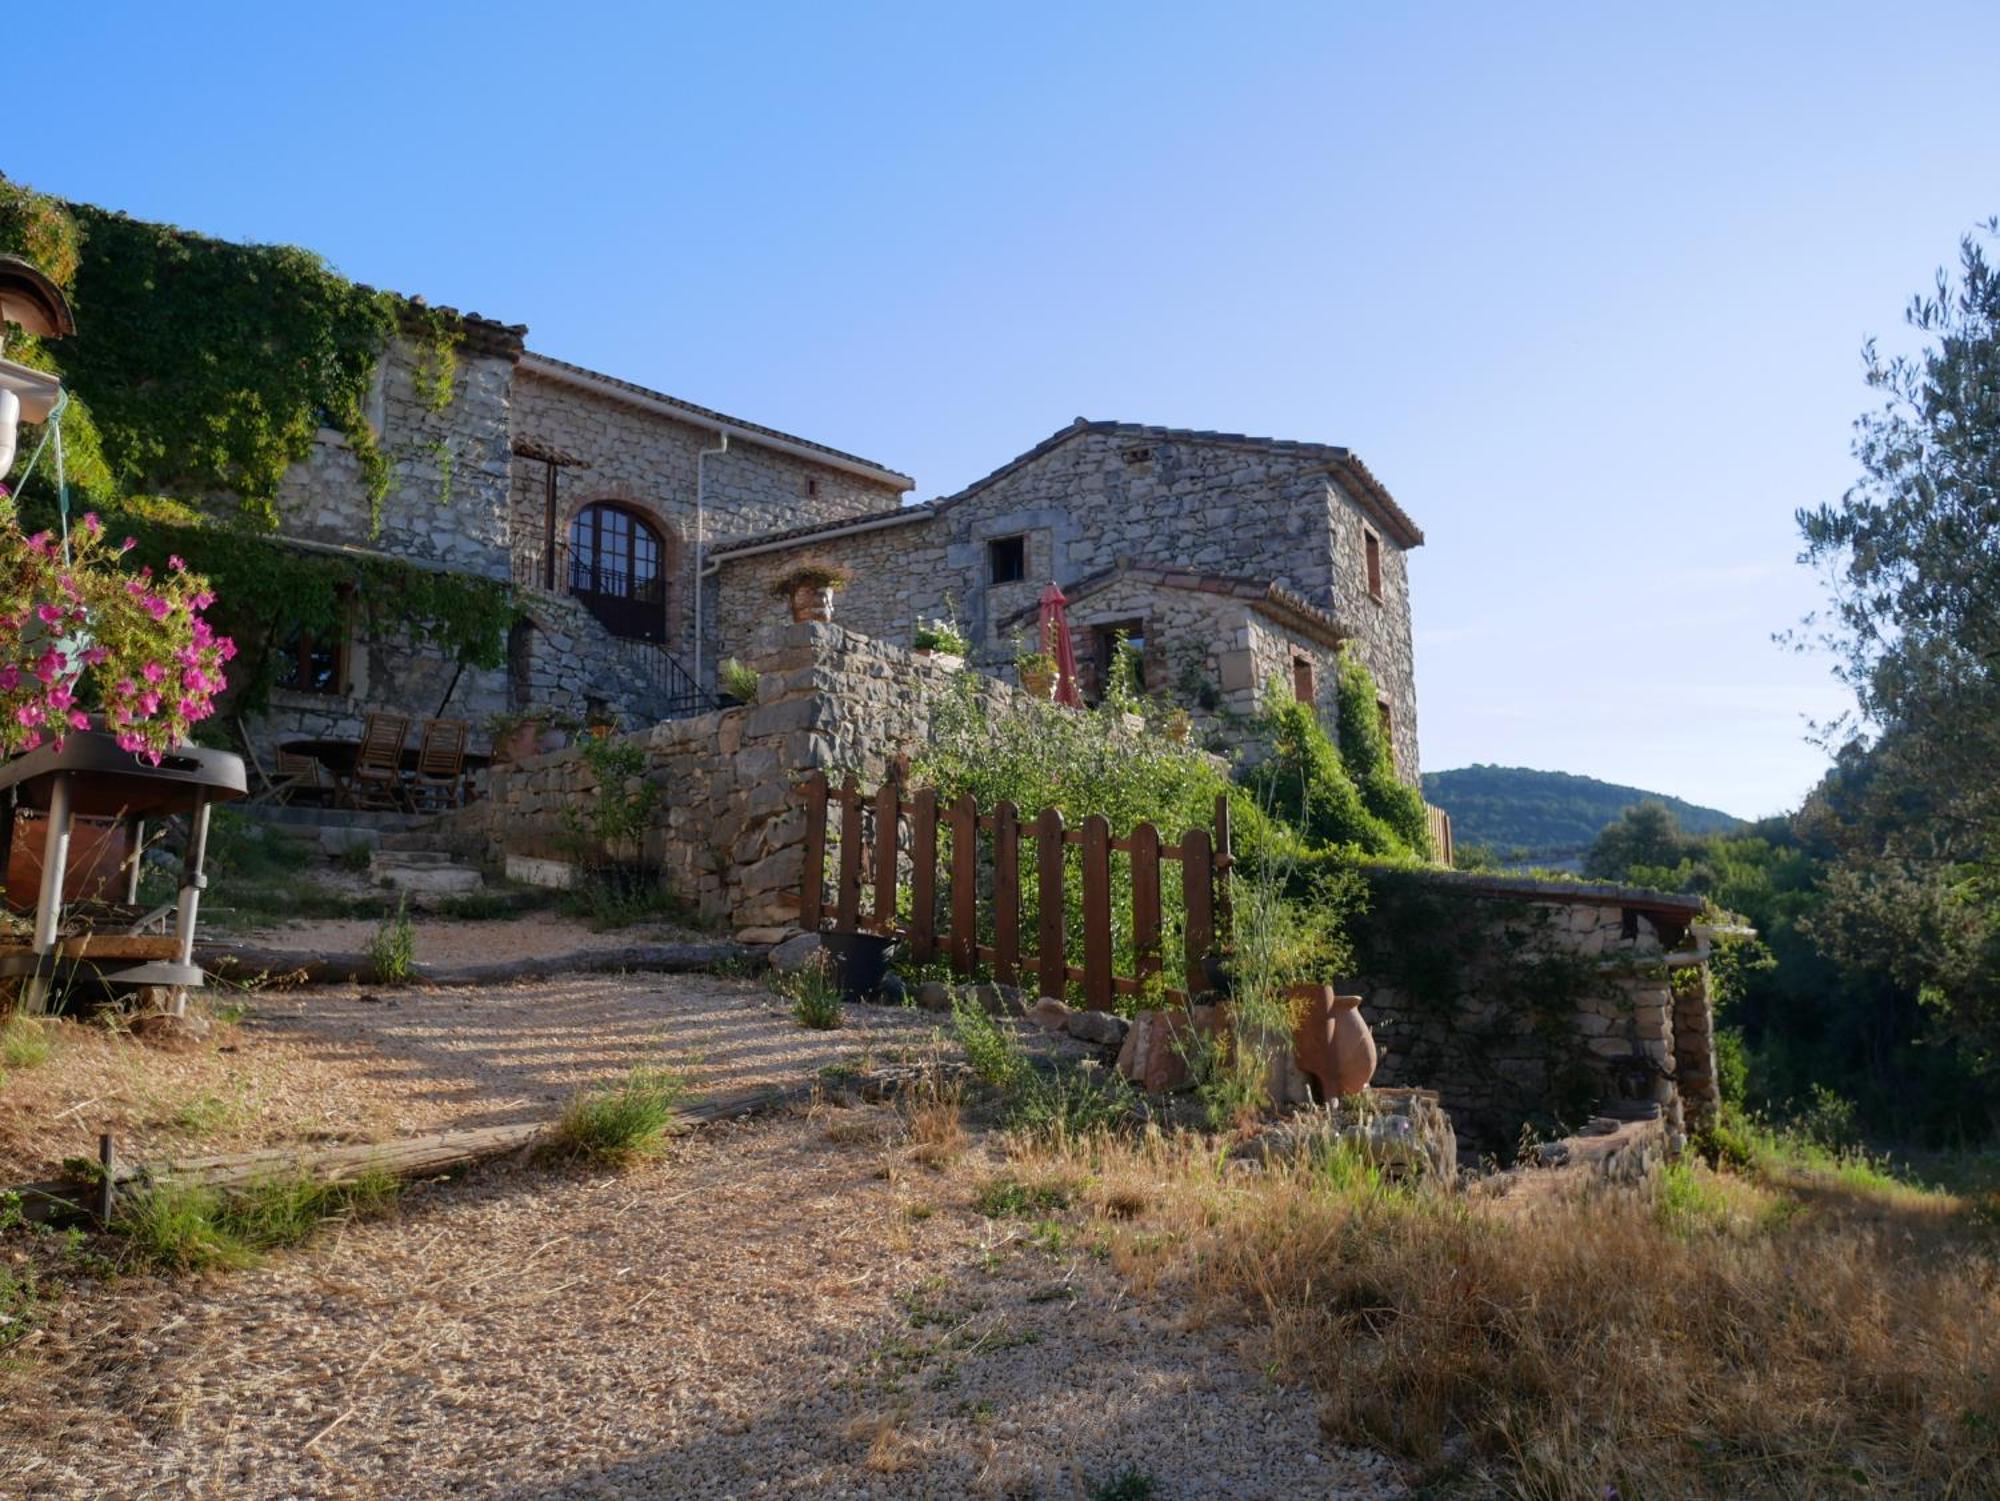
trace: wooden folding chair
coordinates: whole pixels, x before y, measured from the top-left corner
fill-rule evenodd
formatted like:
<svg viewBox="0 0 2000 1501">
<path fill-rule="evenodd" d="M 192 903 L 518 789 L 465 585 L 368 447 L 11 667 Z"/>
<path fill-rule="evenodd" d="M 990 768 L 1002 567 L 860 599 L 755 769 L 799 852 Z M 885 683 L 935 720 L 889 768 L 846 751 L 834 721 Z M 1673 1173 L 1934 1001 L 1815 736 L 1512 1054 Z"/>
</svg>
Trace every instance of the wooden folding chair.
<svg viewBox="0 0 2000 1501">
<path fill-rule="evenodd" d="M 276 776 L 272 779 L 271 800 L 280 804 L 289 804 L 297 800 L 320 802 L 328 790 L 321 762 L 314 756 L 288 751 L 281 748 L 276 751 Z"/>
<path fill-rule="evenodd" d="M 402 776 L 402 755 L 410 721 L 407 715 L 371 711 L 367 714 L 349 789 L 350 802 L 358 808 L 406 809 L 408 804 Z"/>
<path fill-rule="evenodd" d="M 423 724 L 415 776 L 410 788 L 411 807 L 418 811 L 437 811 L 461 806 L 464 792 L 464 759 L 469 726 L 463 719 L 428 719 Z"/>
</svg>

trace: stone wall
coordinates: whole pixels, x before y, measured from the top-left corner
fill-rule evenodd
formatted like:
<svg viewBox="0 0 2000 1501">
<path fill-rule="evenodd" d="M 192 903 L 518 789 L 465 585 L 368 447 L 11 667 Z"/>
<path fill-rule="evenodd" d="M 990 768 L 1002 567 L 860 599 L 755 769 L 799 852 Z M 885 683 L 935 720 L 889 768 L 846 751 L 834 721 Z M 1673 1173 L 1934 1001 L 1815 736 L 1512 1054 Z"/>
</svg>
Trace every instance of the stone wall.
<svg viewBox="0 0 2000 1501">
<path fill-rule="evenodd" d="M 960 683 L 961 675 L 900 648 L 824 624 L 791 625 L 755 665 L 762 675 L 755 704 L 663 723 L 630 738 L 645 747 L 647 780 L 659 788 L 659 811 L 643 855 L 662 869 L 667 885 L 709 920 L 747 928 L 778 928 L 797 921 L 803 864 L 804 812 L 791 790 L 796 780 L 816 769 L 838 775 L 851 771 L 872 787 L 890 775 L 895 762 L 925 744 L 934 706 Z M 459 830 L 480 832 L 492 854 L 575 861 L 579 855 L 567 810 L 587 804 L 597 786 L 580 750 L 573 748 L 492 770 L 488 797 L 455 817 Z M 1020 701 L 1016 690 L 983 678 L 976 683 L 996 711 Z"/>
<path fill-rule="evenodd" d="M 1651 894 L 1520 880 L 1486 881 L 1438 873 L 1371 871 L 1369 911 L 1356 921 L 1356 989 L 1381 1051 L 1378 1083 L 1436 1088 L 1460 1130 L 1484 1150 L 1510 1157 L 1525 1124 L 1540 1133 L 1580 1123 L 1606 1102 L 1654 1101 L 1675 1131 L 1683 1125 L 1683 1099 L 1696 1119 L 1713 1095 L 1709 1005 L 1705 984 L 1683 986 L 1678 1005 L 1669 964 L 1700 967 L 1698 951 L 1662 941 L 1660 907 L 1674 901 Z"/>
<path fill-rule="evenodd" d="M 288 472 L 277 494 L 283 532 L 327 544 L 368 548 L 489 578 L 508 576 L 511 396 L 518 337 L 484 324 L 476 325 L 459 347 L 451 404 L 433 413 L 415 390 L 418 348 L 407 336 L 394 338 L 383 356 L 367 413 L 391 468 L 391 484 L 381 508 L 381 531 L 372 535 L 370 508 L 359 464 L 342 433 L 322 428 L 307 458 Z"/>
<path fill-rule="evenodd" d="M 1068 586 L 1128 561 L 1274 582 L 1331 614 L 1355 645 L 1391 703 L 1397 766 L 1414 781 L 1418 770 L 1416 698 L 1406 555 L 1391 540 L 1381 538 L 1382 600 L 1371 597 L 1367 579 L 1364 527 L 1380 531 L 1327 473 L 1325 462 L 1277 447 L 1210 439 L 1160 440 L 1143 445 L 1152 457 L 1135 463 L 1129 438 L 1081 430 L 998 477 L 924 509 L 917 519 L 830 539 L 805 538 L 783 550 L 722 559 L 712 605 L 720 651 L 739 654 L 782 606 L 770 597 L 770 584 L 805 557 L 824 557 L 851 567 L 857 578 L 837 597 L 836 618 L 873 638 L 908 644 L 919 619 L 952 614 L 967 632 L 978 665 L 1002 665 L 1013 656 L 1003 621 L 1036 601 L 1049 578 Z M 1027 572 L 1022 582 L 989 584 L 987 543 L 1016 535 L 1026 538 Z"/>
</svg>

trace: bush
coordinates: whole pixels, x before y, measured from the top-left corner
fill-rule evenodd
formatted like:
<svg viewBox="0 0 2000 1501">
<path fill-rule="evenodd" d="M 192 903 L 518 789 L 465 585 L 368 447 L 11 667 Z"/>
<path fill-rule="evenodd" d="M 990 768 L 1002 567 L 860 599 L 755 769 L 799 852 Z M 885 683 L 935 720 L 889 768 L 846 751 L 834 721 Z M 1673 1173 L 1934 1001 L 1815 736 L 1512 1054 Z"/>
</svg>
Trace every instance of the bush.
<svg viewBox="0 0 2000 1501">
<path fill-rule="evenodd" d="M 13 1069 L 33 1068 L 46 1061 L 53 1047 L 48 1022 L 24 1015 L 11 1015 L 0 1021 L 0 1065 Z"/>
<path fill-rule="evenodd" d="M 565 891 L 558 902 L 558 911 L 583 921 L 594 931 L 606 931 L 656 919 L 686 920 L 689 914 L 683 903 L 665 885 L 659 871 L 647 864 L 607 862 L 584 869 L 576 883 Z"/>
<path fill-rule="evenodd" d="M 675 1106 L 686 1094 L 682 1077 L 666 1069 L 637 1067 L 617 1086 L 580 1091 L 570 1099 L 549 1139 L 549 1148 L 559 1154 L 612 1165 L 623 1165 L 659 1152 L 674 1121 Z"/>
</svg>

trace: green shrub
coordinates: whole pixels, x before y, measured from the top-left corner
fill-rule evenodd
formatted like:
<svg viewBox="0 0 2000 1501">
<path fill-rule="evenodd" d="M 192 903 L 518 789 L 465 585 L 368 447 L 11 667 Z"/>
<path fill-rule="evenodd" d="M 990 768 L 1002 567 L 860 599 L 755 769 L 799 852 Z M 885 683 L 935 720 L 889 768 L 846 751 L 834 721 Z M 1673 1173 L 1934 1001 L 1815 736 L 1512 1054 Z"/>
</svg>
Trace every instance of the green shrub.
<svg viewBox="0 0 2000 1501">
<path fill-rule="evenodd" d="M 690 916 L 684 903 L 666 886 L 659 871 L 649 865 L 605 862 L 584 869 L 575 884 L 563 892 L 557 903 L 559 911 L 583 921 L 594 931 L 606 931 L 655 920 L 687 921 Z"/>
<path fill-rule="evenodd" d="M 1134 1466 L 1126 1465 L 1110 1476 L 1094 1484 L 1089 1494 L 1089 1501 L 1150 1501 L 1158 1494 L 1156 1482 L 1150 1475 Z"/>
<path fill-rule="evenodd" d="M 1426 860 L 1431 854 L 1427 817 L 1420 792 L 1397 776 L 1392 745 L 1382 717 L 1377 683 L 1356 654 L 1343 648 L 1337 684 L 1337 724 L 1341 759 L 1369 814 L 1385 826 L 1401 847 L 1398 851 Z"/>
<path fill-rule="evenodd" d="M 1012 1176 L 1001 1176 L 982 1184 L 975 1194 L 973 1208 L 985 1218 L 1038 1218 L 1069 1207 L 1072 1196 L 1070 1188 L 1060 1181 L 1024 1182 Z"/>
<path fill-rule="evenodd" d="M 407 914 L 407 897 L 399 898 L 395 913 L 384 920 L 370 941 L 368 955 L 376 982 L 388 984 L 399 984 L 408 981 L 415 972 L 415 949 L 414 928 Z"/>
<path fill-rule="evenodd" d="M 570 1099 L 548 1142 L 556 1153 L 619 1166 L 659 1152 L 673 1123 L 675 1107 L 685 1094 L 685 1083 L 677 1073 L 653 1066 L 635 1069 L 617 1086 L 580 1091 Z"/>
</svg>

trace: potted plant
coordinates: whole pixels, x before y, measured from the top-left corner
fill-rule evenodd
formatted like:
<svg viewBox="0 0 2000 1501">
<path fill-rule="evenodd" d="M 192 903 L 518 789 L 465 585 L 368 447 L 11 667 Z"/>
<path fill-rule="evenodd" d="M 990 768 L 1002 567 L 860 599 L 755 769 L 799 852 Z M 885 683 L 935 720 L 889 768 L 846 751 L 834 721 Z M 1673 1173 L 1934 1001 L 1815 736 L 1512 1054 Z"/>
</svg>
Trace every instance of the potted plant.
<svg viewBox="0 0 2000 1501">
<path fill-rule="evenodd" d="M 970 648 L 970 642 L 949 618 L 940 618 L 919 622 L 914 633 L 913 646 L 917 655 L 929 658 L 950 670 L 961 670 Z"/>
<path fill-rule="evenodd" d="M 832 617 L 832 596 L 834 591 L 846 587 L 853 579 L 852 571 L 841 565 L 822 560 L 810 560 L 791 568 L 771 585 L 773 597 L 788 600 L 794 623 L 809 621 L 831 622 Z"/>
<path fill-rule="evenodd" d="M 1037 650 L 1020 652 L 1015 663 L 1021 689 L 1032 697 L 1045 701 L 1053 698 L 1059 670 L 1056 660 L 1051 654 Z"/>
<path fill-rule="evenodd" d="M 1164 731 L 1168 739 L 1174 743 L 1186 744 L 1190 737 L 1193 723 L 1191 714 L 1183 708 L 1175 708 L 1167 716 L 1164 723 Z"/>
<path fill-rule="evenodd" d="M 758 696 L 761 674 L 734 657 L 723 660 L 718 670 L 719 701 L 723 708 L 754 703 Z"/>
<path fill-rule="evenodd" d="M 497 714 L 488 719 L 487 728 L 493 744 L 492 754 L 494 762 L 511 762 L 561 749 L 566 742 L 566 735 L 579 727 L 575 718 L 558 710 L 544 707 L 531 707 L 518 712 Z"/>
</svg>

